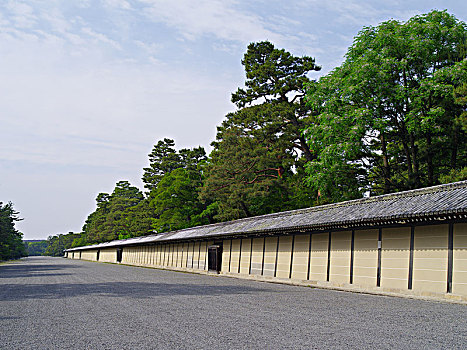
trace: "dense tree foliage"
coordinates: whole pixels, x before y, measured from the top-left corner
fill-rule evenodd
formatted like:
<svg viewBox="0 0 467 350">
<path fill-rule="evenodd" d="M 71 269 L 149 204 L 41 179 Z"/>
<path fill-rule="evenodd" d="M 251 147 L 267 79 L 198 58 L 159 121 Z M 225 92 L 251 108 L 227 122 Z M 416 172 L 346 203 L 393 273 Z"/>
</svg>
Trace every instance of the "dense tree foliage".
<svg viewBox="0 0 467 350">
<path fill-rule="evenodd" d="M 15 222 L 22 220 L 18 216 L 19 213 L 15 211 L 11 202 L 6 204 L 0 203 L 0 261 L 20 258 L 26 255 L 25 247 L 22 241 L 22 233 L 15 229 Z"/>
<path fill-rule="evenodd" d="M 207 159 L 205 149 L 201 147 L 190 149 L 183 149 L 177 152 L 175 148 L 175 141 L 171 139 L 165 138 L 157 142 L 148 156 L 149 158 L 149 167 L 144 168 L 142 180 L 146 189 L 150 191 L 156 189 L 158 184 L 162 179 L 166 175 L 177 168 L 188 167 L 192 168 L 197 166 L 197 164 Z"/>
<path fill-rule="evenodd" d="M 146 235 L 156 232 L 163 232 L 203 224 L 209 222 L 209 212 L 205 212 L 206 207 L 197 197 L 202 184 L 202 168 L 206 160 L 206 154 L 203 148 L 183 149 L 177 151 L 173 140 L 166 138 L 157 142 L 149 156 L 149 167 L 143 169 L 143 181 L 148 192 L 144 194 L 137 188 L 133 186 L 127 181 L 121 181 L 117 183 L 112 193 L 99 193 L 96 199 L 96 210 L 90 214 L 86 220 L 81 233 L 71 235 L 58 235 L 49 239 L 49 246 L 54 245 L 49 250 L 55 254 L 59 251 L 67 248 L 93 244 L 118 239 L 122 239 Z"/>
<path fill-rule="evenodd" d="M 157 141 L 149 155 L 149 165 L 143 169 L 144 193 L 126 181 L 118 181 L 112 194 L 100 193 L 96 199 L 96 210 L 88 216 L 82 232 L 49 237 L 48 254 L 57 255 L 65 248 L 180 229 L 205 224 L 311 206 L 322 203 L 361 197 L 364 193 L 379 194 L 465 179 L 467 172 L 467 60 L 466 25 L 444 11 L 433 11 L 428 14 L 414 17 L 404 23 L 391 20 L 374 27 L 365 27 L 358 35 L 349 49 L 343 64 L 316 82 L 309 75 L 320 69 L 311 56 L 297 57 L 267 41 L 249 44 L 242 61 L 246 75 L 245 86 L 232 93 L 232 101 L 238 109 L 228 114 L 218 129 L 209 158 L 202 147 L 176 150 L 174 140 L 167 138 Z"/>
<path fill-rule="evenodd" d="M 447 174 L 453 169 L 461 169 L 466 166 L 466 150 L 465 118 L 466 103 L 465 99 L 467 38 L 466 24 L 445 12 L 433 11 L 428 14 L 414 17 L 404 23 L 392 20 L 383 23 L 376 27 L 366 27 L 359 34 L 350 48 L 342 65 L 316 83 L 309 84 L 308 101 L 316 114 L 305 133 L 311 148 L 318 158 L 307 164 L 311 184 L 331 201 L 359 197 L 365 190 L 375 194 L 411 189 L 439 183 L 440 177 Z"/>
<path fill-rule="evenodd" d="M 133 186 L 127 181 L 121 181 L 116 184 L 113 194 L 103 193 L 99 193 L 96 199 L 97 209 L 89 215 L 83 227 L 83 234 L 79 239 L 79 244 L 90 244 L 108 241 L 120 238 L 126 238 L 146 235 L 151 232 L 151 220 L 147 210 L 149 210 L 143 194 L 139 189 Z"/>
<path fill-rule="evenodd" d="M 179 229 L 207 223 L 209 218 L 203 214 L 206 207 L 199 199 L 198 194 L 203 182 L 203 168 L 207 159 L 205 150 L 201 147 L 190 149 L 182 149 L 178 151 L 174 148 L 175 141 L 167 138 L 158 142 L 149 155 L 150 166 L 144 169 L 143 180 L 146 188 L 150 190 L 147 199 L 151 211 L 152 223 L 151 227 L 157 232 L 161 232 Z"/>
<path fill-rule="evenodd" d="M 164 175 L 169 173 L 173 170 L 182 166 L 180 156 L 176 151 L 174 147 L 175 143 L 174 140 L 166 138 L 161 140 L 154 146 L 152 151 L 149 155 L 149 167 L 143 169 L 144 171 L 142 179 L 144 183 L 145 188 L 150 191 L 156 188 L 158 183 L 162 179 Z"/>
<path fill-rule="evenodd" d="M 241 108 L 261 105 L 264 108 L 255 108 L 252 113 L 247 113 L 247 117 L 242 111 L 228 115 L 227 120 L 222 126 L 226 127 L 238 124 L 242 125 L 246 121 L 257 125 L 255 130 L 261 129 L 265 133 L 271 133 L 280 134 L 280 138 L 287 143 L 290 150 L 299 150 L 309 162 L 314 158 L 302 133 L 309 111 L 304 99 L 305 93 L 305 85 L 311 81 L 306 75 L 311 71 L 319 71 L 320 67 L 315 64 L 315 59 L 307 56 L 301 57 L 295 57 L 283 49 L 276 49 L 272 43 L 266 41 L 253 43 L 249 45 L 242 61 L 246 74 L 245 89 L 239 88 L 232 96 L 232 102 Z"/>
<path fill-rule="evenodd" d="M 153 227 L 158 232 L 169 231 L 209 223 L 208 219 L 202 216 L 205 207 L 198 198 L 198 193 L 202 183 L 202 178 L 200 173 L 194 169 L 178 168 L 163 177 L 155 190 L 151 194 L 151 199 L 150 204 L 154 211 Z"/>
</svg>

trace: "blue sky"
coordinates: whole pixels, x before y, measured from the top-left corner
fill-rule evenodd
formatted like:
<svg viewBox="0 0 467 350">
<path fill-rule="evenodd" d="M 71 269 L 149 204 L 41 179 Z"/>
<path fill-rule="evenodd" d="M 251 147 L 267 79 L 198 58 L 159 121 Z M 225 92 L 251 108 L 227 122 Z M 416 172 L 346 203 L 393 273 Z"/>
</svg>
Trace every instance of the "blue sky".
<svg viewBox="0 0 467 350">
<path fill-rule="evenodd" d="M 99 1 L 42 0 L 6 1 L 0 3 L 0 202 L 12 201 L 24 220 L 16 225 L 25 235 L 25 239 L 40 239 L 58 233 L 79 232 L 88 214 L 94 210 L 95 198 L 99 192 L 111 192 L 118 180 L 127 180 L 142 189 L 142 168 L 147 165 L 147 155 L 158 140 L 164 137 L 174 138 L 178 147 L 208 146 L 215 136 L 216 127 L 227 113 L 235 109 L 229 95 L 244 83 L 244 75 L 240 61 L 249 43 L 266 39 L 298 56 L 305 55 L 315 57 L 323 71 L 309 75 L 316 79 L 339 65 L 353 38 L 363 26 L 375 25 L 391 18 L 404 21 L 414 15 L 425 13 L 433 9 L 446 9 L 462 21 L 467 21 L 467 4 L 462 1 L 273 1 L 103 0 Z"/>
</svg>

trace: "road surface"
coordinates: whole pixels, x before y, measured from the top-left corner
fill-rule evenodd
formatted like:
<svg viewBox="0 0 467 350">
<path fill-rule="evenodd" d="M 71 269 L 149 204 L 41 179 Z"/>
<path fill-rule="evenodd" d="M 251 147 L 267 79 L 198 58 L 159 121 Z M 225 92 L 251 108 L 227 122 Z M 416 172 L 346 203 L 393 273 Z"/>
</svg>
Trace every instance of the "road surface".
<svg viewBox="0 0 467 350">
<path fill-rule="evenodd" d="M 229 349 L 434 349 L 467 349 L 467 306 L 455 304 L 360 294 L 286 285 L 134 267 L 46 257 L 31 257 L 17 262 L 0 265 L 0 349 Z"/>
</svg>

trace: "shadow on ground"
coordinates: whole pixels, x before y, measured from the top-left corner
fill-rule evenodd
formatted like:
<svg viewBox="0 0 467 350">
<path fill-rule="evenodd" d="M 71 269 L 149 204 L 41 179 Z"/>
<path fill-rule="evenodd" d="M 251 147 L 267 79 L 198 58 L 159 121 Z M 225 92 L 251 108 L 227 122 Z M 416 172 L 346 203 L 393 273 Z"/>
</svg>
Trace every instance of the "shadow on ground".
<svg viewBox="0 0 467 350">
<path fill-rule="evenodd" d="M 97 296 L 112 297 L 121 297 L 137 299 L 144 299 L 161 296 L 200 295 L 209 296 L 241 294 L 251 294 L 269 290 L 258 288 L 243 286 L 233 286 L 231 285 L 221 286 L 186 284 L 150 283 L 142 282 L 106 282 L 108 283 L 80 284 L 82 283 L 70 284 L 3 284 L 0 296 L 0 301 L 14 301 L 32 299 L 58 299 L 93 295 Z"/>
<path fill-rule="evenodd" d="M 47 276 L 68 275 L 68 273 L 49 273 L 53 271 L 58 271 L 66 269 L 75 268 L 76 266 L 64 264 L 20 264 L 14 264 L 4 265 L 0 266 L 0 278 L 22 278 L 26 277 Z"/>
</svg>

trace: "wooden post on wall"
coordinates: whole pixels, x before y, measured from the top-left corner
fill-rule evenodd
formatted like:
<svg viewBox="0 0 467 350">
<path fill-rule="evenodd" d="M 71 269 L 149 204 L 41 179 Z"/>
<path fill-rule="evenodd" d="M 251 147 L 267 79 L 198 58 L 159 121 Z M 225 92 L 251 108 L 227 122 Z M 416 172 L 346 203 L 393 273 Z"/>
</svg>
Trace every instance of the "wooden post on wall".
<svg viewBox="0 0 467 350">
<path fill-rule="evenodd" d="M 175 245 L 176 247 L 176 254 L 175 265 L 173 266 L 178 267 L 179 250 L 179 245 L 180 245 L 179 243 Z"/>
<path fill-rule="evenodd" d="M 289 272 L 289 280 L 292 277 L 293 263 L 294 247 L 295 235 L 292 235 L 292 239 L 291 252 L 290 267 Z"/>
<path fill-rule="evenodd" d="M 310 271 L 311 259 L 312 241 L 312 235 L 310 232 L 309 239 L 309 245 L 308 258 L 307 275 L 307 280 L 311 279 L 310 278 Z"/>
<path fill-rule="evenodd" d="M 351 237 L 351 247 L 350 266 L 350 284 L 353 284 L 353 280 L 354 264 L 354 246 L 355 234 L 355 230 L 352 230 Z"/>
<path fill-rule="evenodd" d="M 241 237 L 240 242 L 239 254 L 238 267 L 238 272 L 236 273 L 240 273 L 241 260 L 242 244 L 243 239 Z"/>
<path fill-rule="evenodd" d="M 377 287 L 380 287 L 381 283 L 381 274 L 382 248 L 382 228 L 379 228 L 378 235 L 378 249 L 377 276 Z"/>
<path fill-rule="evenodd" d="M 408 281 L 408 288 L 410 291 L 413 287 L 413 269 L 414 249 L 414 235 L 415 227 L 413 226 L 412 225 L 411 229 L 409 257 L 409 262 Z"/>
<path fill-rule="evenodd" d="M 174 265 L 174 261 L 175 253 L 176 245 L 174 242 L 172 245 L 172 249 L 171 264 L 172 268 Z M 178 254 L 178 250 L 177 248 L 177 252 Z"/>
<path fill-rule="evenodd" d="M 200 259 L 201 245 L 201 241 L 199 242 L 199 246 L 198 261 L 198 268 L 199 270 Z"/>
<path fill-rule="evenodd" d="M 208 270 L 208 250 L 209 246 L 208 242 L 209 244 L 208 240 L 206 243 L 206 247 L 205 262 L 204 270 Z"/>
<path fill-rule="evenodd" d="M 329 281 L 330 279 L 330 272 L 331 254 L 331 238 L 332 234 L 333 233 L 329 232 L 328 239 L 328 244 L 327 261 L 327 274 L 326 281 Z"/>
<path fill-rule="evenodd" d="M 277 273 L 277 266 L 278 258 L 279 244 L 280 236 L 277 236 L 277 244 L 276 249 L 275 264 L 274 273 L 274 277 L 276 277 Z"/>
<path fill-rule="evenodd" d="M 158 244 L 158 246 L 159 258 L 157 259 L 158 265 L 161 265 L 162 261 L 162 244 Z"/>
<path fill-rule="evenodd" d="M 447 293 L 452 293 L 452 288 L 453 268 L 453 223 L 449 223 L 448 244 L 448 256 L 447 277 Z"/>
<path fill-rule="evenodd" d="M 193 246 L 192 257 L 192 264 L 191 268 L 194 268 L 194 260 L 195 246 L 195 242 L 193 242 Z"/>
<path fill-rule="evenodd" d="M 231 272 L 231 261 L 232 249 L 232 245 L 233 241 L 231 238 L 230 242 L 229 257 L 229 265 L 228 272 Z"/>
<path fill-rule="evenodd" d="M 253 249 L 253 238 L 251 238 L 250 241 L 250 253 L 249 266 L 249 270 L 248 274 L 251 274 L 252 257 Z"/>
<path fill-rule="evenodd" d="M 262 258 L 261 275 L 265 274 L 264 273 L 264 268 L 265 252 L 265 243 L 266 237 L 263 237 L 263 247 Z"/>
</svg>

